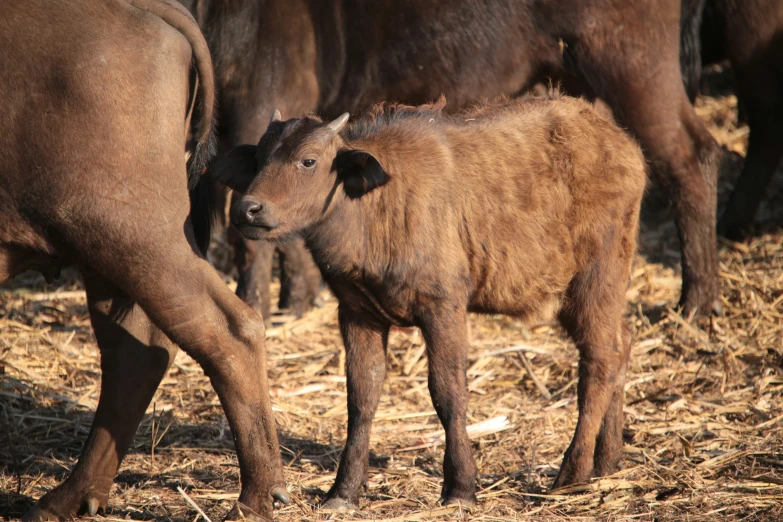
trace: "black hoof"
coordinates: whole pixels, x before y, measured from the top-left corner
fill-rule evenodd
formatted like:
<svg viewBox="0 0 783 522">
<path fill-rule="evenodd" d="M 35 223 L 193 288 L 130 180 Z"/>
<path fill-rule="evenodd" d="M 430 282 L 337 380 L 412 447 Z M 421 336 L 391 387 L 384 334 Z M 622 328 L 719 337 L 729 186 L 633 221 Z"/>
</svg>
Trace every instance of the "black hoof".
<svg viewBox="0 0 783 522">
<path fill-rule="evenodd" d="M 455 496 L 445 497 L 441 496 L 437 503 L 445 507 L 452 506 L 458 506 L 464 509 L 472 509 L 476 504 L 476 499 L 472 498 L 454 497 Z"/>
</svg>

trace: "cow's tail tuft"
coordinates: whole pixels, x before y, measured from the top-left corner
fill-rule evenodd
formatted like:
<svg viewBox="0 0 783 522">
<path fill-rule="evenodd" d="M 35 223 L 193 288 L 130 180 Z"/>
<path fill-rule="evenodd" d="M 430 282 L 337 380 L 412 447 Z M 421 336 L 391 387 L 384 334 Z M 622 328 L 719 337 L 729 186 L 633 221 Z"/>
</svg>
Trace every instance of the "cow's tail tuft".
<svg viewBox="0 0 783 522">
<path fill-rule="evenodd" d="M 698 94 L 702 68 L 700 33 L 705 0 L 682 0 L 681 5 L 680 36 L 680 66 L 684 86 L 689 99 L 692 103 Z"/>
</svg>

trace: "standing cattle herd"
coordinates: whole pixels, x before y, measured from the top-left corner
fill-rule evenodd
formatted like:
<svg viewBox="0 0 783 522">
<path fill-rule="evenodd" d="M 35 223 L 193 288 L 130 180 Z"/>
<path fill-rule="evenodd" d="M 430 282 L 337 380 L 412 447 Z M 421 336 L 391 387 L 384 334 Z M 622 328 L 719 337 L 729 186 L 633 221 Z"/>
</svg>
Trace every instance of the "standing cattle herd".
<svg viewBox="0 0 783 522">
<path fill-rule="evenodd" d="M 105 509 L 114 477 L 159 383 L 180 347 L 200 364 L 216 391 L 231 428 L 240 468 L 241 491 L 228 519 L 272 520 L 274 500 L 288 503 L 267 377 L 264 320 L 270 319 L 270 285 L 274 249 L 281 253 L 281 305 L 303 315 L 316 299 L 322 277 L 339 301 L 338 319 L 346 351 L 348 439 L 325 507 L 342 510 L 355 505 L 368 468 L 370 427 L 380 398 L 390 326 L 419 326 L 426 341 L 431 399 L 446 433 L 441 502 L 468 506 L 476 502 L 476 469 L 466 431 L 468 311 L 530 318 L 554 313 L 579 350 L 578 423 L 554 486 L 566 486 L 614 472 L 622 454 L 625 374 L 630 353 L 630 330 L 623 320 L 647 173 L 654 176 L 672 204 L 681 246 L 683 312 L 689 315 L 721 314 L 716 230 L 736 239 L 747 231 L 783 151 L 783 3 L 773 0 L 551 1 L 476 0 L 372 2 L 360 0 L 0 0 L 0 260 L 0 282 L 31 268 L 53 280 L 64 266 L 76 264 L 83 276 L 90 318 L 101 353 L 101 399 L 82 455 L 66 480 L 41 498 L 24 520 L 61 520 Z M 747 162 L 718 227 L 717 178 L 722 151 L 693 108 L 703 61 L 729 60 L 736 73 L 739 100 L 751 129 Z M 239 280 L 235 296 L 205 258 L 211 235 L 225 233 L 225 227 L 212 227 L 217 188 L 233 190 L 229 214 Z M 527 96 L 532 86 L 553 80 L 570 98 L 553 89 L 547 96 Z"/>
</svg>

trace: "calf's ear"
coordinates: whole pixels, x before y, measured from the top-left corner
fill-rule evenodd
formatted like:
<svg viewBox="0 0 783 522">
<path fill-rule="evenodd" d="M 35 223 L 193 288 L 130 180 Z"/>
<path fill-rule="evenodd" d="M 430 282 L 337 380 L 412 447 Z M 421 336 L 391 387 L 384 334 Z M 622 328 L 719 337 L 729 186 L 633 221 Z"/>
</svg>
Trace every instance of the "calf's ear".
<svg viewBox="0 0 783 522">
<path fill-rule="evenodd" d="M 334 161 L 333 167 L 342 181 L 345 193 L 352 198 L 358 198 L 380 186 L 384 185 L 390 178 L 379 162 L 370 152 L 358 150 L 345 150 L 339 152 Z"/>
<path fill-rule="evenodd" d="M 213 179 L 222 183 L 232 189 L 241 193 L 245 193 L 258 172 L 257 166 L 256 155 L 257 145 L 240 145 L 231 150 L 228 154 L 214 163 L 210 171 Z"/>
</svg>

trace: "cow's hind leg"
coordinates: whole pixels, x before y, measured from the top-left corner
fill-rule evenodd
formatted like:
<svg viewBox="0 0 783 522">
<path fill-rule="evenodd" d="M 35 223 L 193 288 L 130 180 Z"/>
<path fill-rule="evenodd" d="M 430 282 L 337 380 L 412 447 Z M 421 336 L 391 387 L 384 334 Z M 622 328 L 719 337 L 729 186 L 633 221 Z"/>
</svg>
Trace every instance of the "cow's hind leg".
<svg viewBox="0 0 783 522">
<path fill-rule="evenodd" d="M 79 460 L 67 480 L 41 498 L 34 508 L 24 517 L 25 521 L 69 519 L 75 514 L 86 513 L 92 515 L 106 507 L 109 492 L 121 461 L 130 445 L 143 415 L 168 366 L 178 350 L 159 329 L 152 324 L 141 309 L 125 297 L 120 290 L 100 276 L 87 273 L 85 279 L 90 315 L 101 355 L 101 390 L 98 408 L 87 440 Z"/>
<path fill-rule="evenodd" d="M 309 311 L 316 301 L 320 288 L 321 274 L 315 263 L 309 250 L 305 247 L 304 240 L 300 238 L 295 238 L 279 247 L 280 259 L 280 277 L 281 283 L 280 290 L 279 309 L 287 308 L 299 318 Z"/>
<path fill-rule="evenodd" d="M 100 252 L 105 257 L 102 267 L 113 272 L 112 277 L 145 310 L 152 321 L 199 364 L 210 379 L 227 417 L 235 443 L 239 464 L 241 488 L 238 503 L 228 516 L 230 520 L 250 519 L 259 520 L 272 519 L 273 498 L 287 503 L 289 498 L 284 485 L 275 423 L 269 393 L 265 347 L 265 331 L 262 318 L 231 293 L 215 270 L 197 254 L 179 230 L 173 228 L 169 234 L 161 232 L 155 244 L 148 244 L 149 251 L 139 258 L 161 260 L 151 264 L 129 264 L 118 271 L 110 262 L 129 257 L 121 251 Z"/>
<path fill-rule="evenodd" d="M 679 2 L 668 1 L 655 4 L 656 16 L 650 17 L 651 4 L 643 2 L 628 2 L 613 13 L 620 17 L 614 24 L 608 14 L 588 37 L 572 46 L 581 75 L 587 79 L 593 92 L 606 101 L 620 121 L 630 129 L 638 139 L 674 209 L 682 256 L 682 290 L 680 302 L 688 312 L 709 313 L 720 309 L 719 296 L 716 227 L 717 175 L 721 152 L 717 143 L 696 114 L 686 95 L 680 71 L 678 46 L 679 36 Z M 645 28 L 646 34 L 641 36 L 632 31 L 618 32 L 619 19 L 626 18 L 650 19 Z"/>
<path fill-rule="evenodd" d="M 718 231 L 723 235 L 732 239 L 742 239 L 752 224 L 758 207 L 783 156 L 783 84 L 774 77 L 774 64 L 762 62 L 769 67 L 753 64 L 737 67 L 736 74 L 740 96 L 747 109 L 750 129 L 749 146 L 742 173 L 736 182 L 725 211 L 718 224 Z"/>
<path fill-rule="evenodd" d="M 271 326 L 271 309 L 270 286 L 272 275 L 272 269 L 275 246 L 269 242 L 248 240 L 244 238 L 234 229 L 229 229 L 229 237 L 233 239 L 234 253 L 234 259 L 238 272 L 236 295 L 262 316 L 267 326 Z"/>
<path fill-rule="evenodd" d="M 152 322 L 170 339 L 198 362 L 212 383 L 227 417 L 235 443 L 239 465 L 241 490 L 237 504 L 228 519 L 268 520 L 273 516 L 273 499 L 287 502 L 289 498 L 284 486 L 275 422 L 269 397 L 263 323 L 262 318 L 234 296 L 217 273 L 185 237 L 192 232 L 187 221 L 183 235 L 183 209 L 176 207 L 177 215 L 148 214 L 151 229 L 156 231 L 155 241 L 145 240 L 146 236 L 130 236 L 134 232 L 120 226 L 114 221 L 118 214 L 101 214 L 93 218 L 105 235 L 100 249 L 91 250 L 90 267 L 112 282 L 142 308 Z M 75 232 L 66 232 L 75 244 L 79 239 L 79 231 L 88 227 L 78 224 Z M 133 389 L 133 384 L 123 380 L 115 389 L 126 392 Z M 159 372 L 166 368 L 161 362 Z"/>
<path fill-rule="evenodd" d="M 580 350 L 578 394 L 579 417 L 575 433 L 553 486 L 555 488 L 585 481 L 593 475 L 604 475 L 614 471 L 622 453 L 622 442 L 624 383 L 629 351 L 628 337 L 621 325 L 630 264 L 613 253 L 595 261 L 593 265 L 572 281 L 564 307 L 560 315 L 561 322 Z"/>
</svg>

